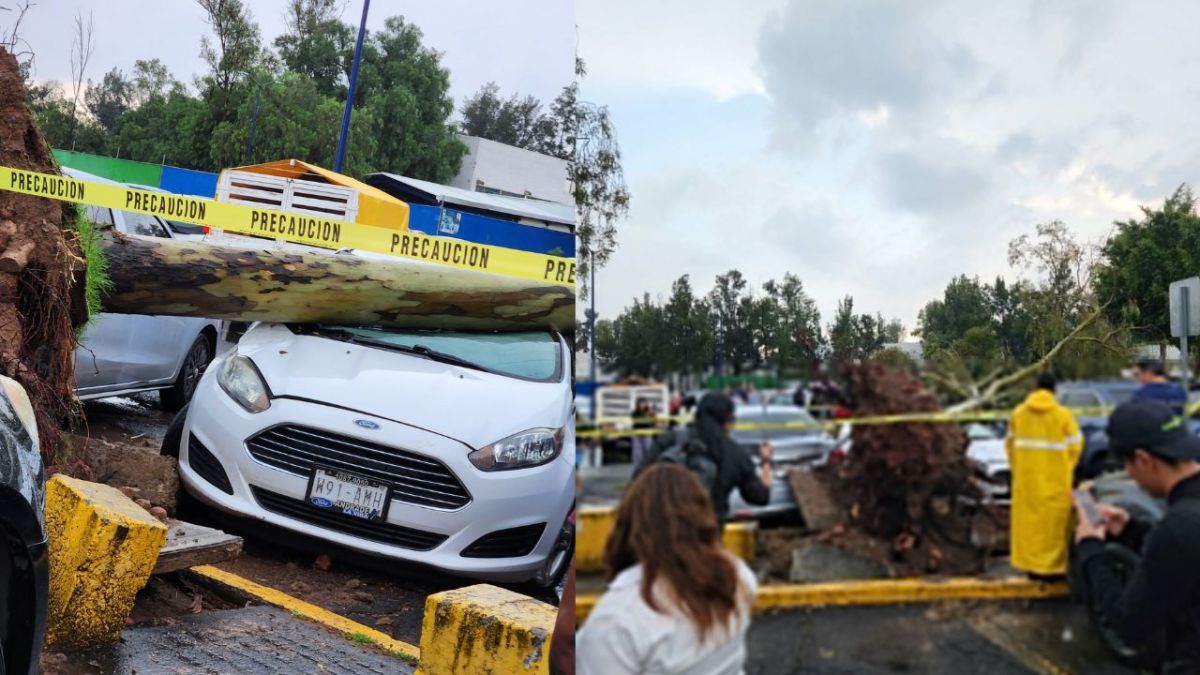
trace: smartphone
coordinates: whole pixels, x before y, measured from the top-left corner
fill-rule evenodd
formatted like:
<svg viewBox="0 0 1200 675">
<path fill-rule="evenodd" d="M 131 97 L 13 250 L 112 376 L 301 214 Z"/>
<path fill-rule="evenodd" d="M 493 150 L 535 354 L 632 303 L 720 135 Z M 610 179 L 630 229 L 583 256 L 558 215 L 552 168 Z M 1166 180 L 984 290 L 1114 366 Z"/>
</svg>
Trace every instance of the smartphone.
<svg viewBox="0 0 1200 675">
<path fill-rule="evenodd" d="M 1102 524 L 1102 519 L 1099 513 L 1094 499 L 1090 491 L 1082 489 L 1074 489 L 1073 492 L 1077 502 L 1082 509 L 1085 516 L 1091 524 L 1096 525 Z"/>
</svg>

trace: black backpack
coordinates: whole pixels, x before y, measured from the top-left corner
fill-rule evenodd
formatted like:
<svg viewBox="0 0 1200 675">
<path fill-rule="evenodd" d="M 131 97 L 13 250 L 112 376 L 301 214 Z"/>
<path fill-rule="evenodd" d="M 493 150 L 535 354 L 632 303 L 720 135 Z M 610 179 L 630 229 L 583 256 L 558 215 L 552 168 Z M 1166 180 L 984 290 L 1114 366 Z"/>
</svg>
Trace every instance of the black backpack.
<svg viewBox="0 0 1200 675">
<path fill-rule="evenodd" d="M 697 477 L 715 503 L 720 464 L 700 440 L 689 434 L 681 434 L 674 444 L 658 454 L 656 461 L 660 462 L 681 464 L 693 472 Z"/>
</svg>

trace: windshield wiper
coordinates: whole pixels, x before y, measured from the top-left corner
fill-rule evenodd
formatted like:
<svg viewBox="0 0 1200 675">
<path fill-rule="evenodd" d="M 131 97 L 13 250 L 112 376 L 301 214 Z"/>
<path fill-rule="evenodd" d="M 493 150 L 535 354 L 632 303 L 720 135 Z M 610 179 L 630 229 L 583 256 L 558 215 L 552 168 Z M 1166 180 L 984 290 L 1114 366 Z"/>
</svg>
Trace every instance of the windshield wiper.
<svg viewBox="0 0 1200 675">
<path fill-rule="evenodd" d="M 354 335 L 347 340 L 353 343 L 375 346 L 415 355 L 439 362 L 482 371 L 489 372 L 486 368 L 472 362 L 453 355 L 431 349 L 423 345 L 415 345 L 409 346 L 390 343 Z"/>
<path fill-rule="evenodd" d="M 418 344 L 409 346 L 371 338 L 343 329 L 319 327 L 318 334 L 352 343 L 382 348 L 420 356 L 434 361 L 487 372 L 493 372 L 483 366 L 450 354 L 431 349 L 426 346 Z"/>
</svg>

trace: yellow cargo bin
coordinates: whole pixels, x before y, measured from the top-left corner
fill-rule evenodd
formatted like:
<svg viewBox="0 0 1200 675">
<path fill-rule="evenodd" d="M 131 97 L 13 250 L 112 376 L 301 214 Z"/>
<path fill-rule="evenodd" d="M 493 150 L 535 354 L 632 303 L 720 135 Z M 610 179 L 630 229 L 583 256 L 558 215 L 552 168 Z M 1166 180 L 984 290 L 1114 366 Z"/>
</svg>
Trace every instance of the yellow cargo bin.
<svg viewBox="0 0 1200 675">
<path fill-rule="evenodd" d="M 408 231 L 409 213 L 408 204 L 378 189 L 350 177 L 296 159 L 286 159 L 266 163 L 222 170 L 218 180 L 217 201 L 291 211 L 314 212 L 326 217 L 401 231 Z M 247 173 L 305 182 L 316 189 L 321 185 L 332 185 L 357 191 L 356 208 L 352 209 L 353 217 L 347 217 L 346 204 L 331 195 L 304 200 L 298 197 L 293 201 L 267 185 L 246 184 L 236 178 L 248 178 Z M 231 192 L 231 184 L 239 188 Z"/>
</svg>

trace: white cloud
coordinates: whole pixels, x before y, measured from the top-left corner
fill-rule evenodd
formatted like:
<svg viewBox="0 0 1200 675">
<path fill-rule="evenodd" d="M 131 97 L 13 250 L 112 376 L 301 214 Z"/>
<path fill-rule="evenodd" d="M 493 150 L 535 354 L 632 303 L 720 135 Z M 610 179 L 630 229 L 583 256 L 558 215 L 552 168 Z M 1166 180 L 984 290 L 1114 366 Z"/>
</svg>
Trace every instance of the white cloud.
<svg viewBox="0 0 1200 675">
<path fill-rule="evenodd" d="M 827 313 L 840 295 L 853 294 L 859 306 L 914 322 L 917 310 L 955 275 L 1008 276 L 1006 242 L 1043 222 L 1060 218 L 1087 241 L 1108 234 L 1114 220 L 1137 217 L 1140 204 L 1158 204 L 1182 182 L 1200 183 L 1200 127 L 1193 120 L 1200 93 L 1193 74 L 1200 65 L 1200 45 L 1190 35 L 1200 19 L 1200 5 L 1181 1 L 1146 4 L 1080 1 L 981 3 L 790 0 L 765 18 L 754 10 L 760 26 L 748 27 L 732 11 L 696 6 L 711 13 L 665 31 L 663 40 L 646 40 L 647 27 L 631 27 L 628 7 L 609 14 L 590 0 L 579 11 L 584 38 L 631 31 L 603 52 L 622 68 L 607 75 L 622 96 L 669 99 L 677 87 L 696 87 L 718 97 L 744 69 L 746 43 L 756 43 L 760 89 L 772 104 L 767 116 L 747 120 L 748 129 L 728 126 L 721 138 L 728 162 L 688 167 L 659 145 L 651 158 L 629 143 L 622 147 L 640 171 L 630 179 L 635 214 L 622 233 L 623 248 L 601 276 L 601 309 L 611 316 L 642 290 L 665 293 L 671 279 L 690 271 L 697 287 L 706 288 L 715 274 L 736 266 L 756 283 L 796 271 Z M 653 137 L 657 119 L 628 119 L 639 138 Z M 759 125 L 769 126 L 770 148 L 746 141 L 763 135 Z M 689 108 L 692 118 L 714 113 L 719 104 Z M 689 67 L 721 61 L 703 77 Z"/>
<path fill-rule="evenodd" d="M 575 4 L 579 27 L 579 49 L 588 66 L 588 84 L 605 88 L 627 88 L 641 92 L 669 89 L 697 90 L 721 100 L 747 94 L 762 94 L 765 86 L 755 68 L 757 57 L 755 41 L 763 21 L 768 14 L 784 4 L 785 0 L 747 0 L 743 2 L 728 2 L 720 0 L 661 0 L 653 2 L 630 0 L 580 0 Z"/>
</svg>

